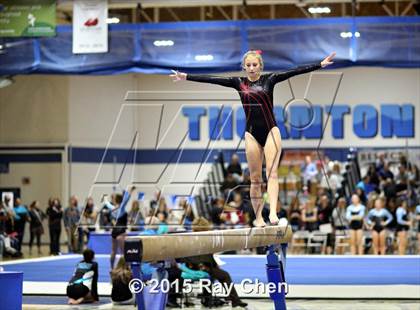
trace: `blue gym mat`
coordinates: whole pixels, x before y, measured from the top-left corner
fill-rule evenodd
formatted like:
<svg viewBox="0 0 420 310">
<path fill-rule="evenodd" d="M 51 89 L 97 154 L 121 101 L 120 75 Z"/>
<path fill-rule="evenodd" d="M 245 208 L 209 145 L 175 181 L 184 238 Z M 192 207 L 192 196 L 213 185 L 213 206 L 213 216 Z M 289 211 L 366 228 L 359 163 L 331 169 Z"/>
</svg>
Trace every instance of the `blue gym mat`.
<svg viewBox="0 0 420 310">
<path fill-rule="evenodd" d="M 286 280 L 289 284 L 302 285 L 396 285 L 400 284 L 413 285 L 420 285 L 420 261 L 419 256 L 407 257 L 362 257 L 342 257 L 338 256 L 330 257 L 293 256 L 287 258 L 286 267 Z M 24 271 L 24 281 L 68 282 L 76 264 L 81 258 L 69 256 L 69 258 L 62 258 L 50 261 L 18 263 L 3 266 L 6 271 Z M 267 281 L 265 268 L 266 256 L 245 256 L 223 255 L 218 257 L 227 264 L 221 267 L 229 272 L 234 282 L 239 283 L 244 279 L 258 279 L 263 282 Z M 109 257 L 100 256 L 96 258 L 99 265 L 99 282 L 109 282 Z"/>
<path fill-rule="evenodd" d="M 26 305 L 66 305 L 68 301 L 68 298 L 64 296 L 25 296 L 24 294 L 23 299 L 23 304 Z M 99 303 L 95 303 L 95 306 L 98 306 L 111 303 L 112 302 L 110 298 L 104 297 L 100 297 Z M 78 308 L 82 307 L 83 308 L 90 308 L 93 306 L 90 304 L 83 304 L 77 306 Z"/>
</svg>

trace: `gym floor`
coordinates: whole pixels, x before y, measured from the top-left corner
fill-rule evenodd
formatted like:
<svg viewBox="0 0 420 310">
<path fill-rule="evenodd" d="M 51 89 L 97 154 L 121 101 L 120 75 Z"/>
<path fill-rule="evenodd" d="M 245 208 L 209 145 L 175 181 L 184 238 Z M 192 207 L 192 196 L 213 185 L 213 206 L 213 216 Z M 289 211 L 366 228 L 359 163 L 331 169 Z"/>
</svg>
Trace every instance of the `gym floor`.
<svg viewBox="0 0 420 310">
<path fill-rule="evenodd" d="M 420 287 L 419 290 L 419 300 L 367 300 L 347 299 L 343 300 L 333 299 L 300 299 L 292 298 L 287 300 L 287 308 L 290 310 L 317 310 L 321 309 L 326 310 L 339 309 L 344 310 L 348 309 L 369 310 L 375 310 L 379 309 L 384 310 L 420 310 Z M 67 300 L 65 296 L 43 295 L 44 296 L 34 295 L 25 295 L 23 298 L 23 309 L 116 309 L 134 309 L 134 306 L 113 306 L 109 297 L 101 297 L 99 303 L 94 305 L 83 305 L 73 306 L 67 305 Z M 242 299 L 249 304 L 247 309 L 273 309 L 273 303 L 267 299 Z M 183 309 L 207 309 L 200 304 L 199 299 L 190 300 L 196 304 L 193 307 Z M 24 251 L 25 258 L 31 258 L 40 257 L 35 253 L 29 255 L 25 246 Z M 55 269 L 62 270 L 65 266 L 58 265 L 54 266 L 45 261 L 45 266 L 50 265 L 50 268 Z M 48 252 L 48 247 L 43 246 L 42 251 L 44 255 L 39 255 L 44 257 Z M 47 272 L 41 268 L 38 272 L 38 277 L 44 277 L 40 275 Z M 222 310 L 231 309 L 230 305 L 217 308 Z M 64 261 L 65 257 L 60 257 L 57 262 Z M 99 261 L 105 260 L 107 264 L 107 259 L 98 257 Z M 51 274 L 53 282 L 56 275 Z M 73 268 L 73 261 L 68 268 Z M 67 277 L 71 270 L 65 272 Z M 5 263 L 13 263 L 9 261 Z"/>
<path fill-rule="evenodd" d="M 375 300 L 315 300 L 296 299 L 287 301 L 287 310 L 331 310 L 335 309 L 346 310 L 397 310 L 420 310 L 420 301 L 389 300 L 385 301 Z M 101 298 L 101 302 L 96 305 L 83 305 L 73 306 L 65 305 L 66 300 L 65 297 L 37 296 L 25 296 L 23 299 L 23 309 L 39 310 L 44 309 L 70 309 L 68 310 L 78 309 L 134 309 L 134 306 L 113 306 L 109 298 Z M 247 309 L 264 310 L 273 309 L 273 303 L 268 300 L 256 299 L 242 299 L 249 304 Z M 200 305 L 197 300 L 194 307 L 184 308 L 182 309 L 208 309 Z M 229 305 L 215 309 L 225 310 L 232 309 Z"/>
</svg>

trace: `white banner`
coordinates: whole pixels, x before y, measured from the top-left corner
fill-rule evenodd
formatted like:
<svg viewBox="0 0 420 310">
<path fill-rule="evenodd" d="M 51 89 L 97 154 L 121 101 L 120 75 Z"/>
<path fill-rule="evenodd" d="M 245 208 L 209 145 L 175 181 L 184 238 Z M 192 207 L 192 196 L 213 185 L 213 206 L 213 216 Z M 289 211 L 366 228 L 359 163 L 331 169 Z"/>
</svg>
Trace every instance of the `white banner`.
<svg viewBox="0 0 420 310">
<path fill-rule="evenodd" d="M 108 14 L 108 6 L 107 1 L 101 0 L 75 0 L 73 8 L 73 53 L 77 54 L 84 53 L 103 53 L 108 51 L 108 27 L 106 21 Z"/>
</svg>

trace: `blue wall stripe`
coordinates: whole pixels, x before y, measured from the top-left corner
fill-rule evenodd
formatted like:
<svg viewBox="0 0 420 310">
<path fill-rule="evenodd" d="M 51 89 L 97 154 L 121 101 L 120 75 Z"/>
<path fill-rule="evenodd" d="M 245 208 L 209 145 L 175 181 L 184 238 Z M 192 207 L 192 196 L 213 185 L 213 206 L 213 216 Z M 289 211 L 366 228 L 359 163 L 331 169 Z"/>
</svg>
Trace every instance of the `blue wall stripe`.
<svg viewBox="0 0 420 310">
<path fill-rule="evenodd" d="M 204 159 L 208 158 L 207 162 L 212 162 L 221 149 L 214 149 L 209 151 L 205 149 L 187 149 L 183 150 L 171 149 L 162 149 L 158 150 L 150 149 L 142 149 L 137 151 L 126 149 L 108 149 L 104 157 L 105 148 L 72 148 L 70 157 L 73 163 L 100 163 L 104 156 L 103 163 L 116 163 L 120 164 L 137 162 L 135 164 L 151 164 L 178 163 L 188 164 L 189 163 L 200 163 Z M 327 156 L 333 160 L 345 161 L 348 153 L 348 148 L 324 148 L 323 151 Z M 224 154 L 225 160 L 229 160 L 232 153 L 238 152 L 242 162 L 246 161 L 244 149 L 225 149 L 222 150 Z M 284 149 L 285 151 L 289 150 L 314 151 L 314 148 L 298 149 Z"/>
<path fill-rule="evenodd" d="M 108 149 L 105 153 L 105 148 L 71 148 L 71 156 L 72 162 L 96 163 L 100 163 L 104 156 L 103 163 L 117 163 L 121 164 L 124 163 L 151 164 L 174 163 L 198 163 L 202 161 L 203 157 L 205 158 L 209 152 L 204 149 L 187 149 L 183 150 L 171 149 L 162 149 L 158 150 L 150 149 L 133 150 L 127 149 Z M 214 157 L 218 154 L 218 150 L 210 150 L 209 162 L 212 162 Z"/>
<path fill-rule="evenodd" d="M 0 154 L 0 163 L 7 163 L 5 164 L 12 163 L 50 163 L 61 162 L 62 158 L 61 154 L 48 153 L 44 154 L 38 154 L 40 153 L 36 154 Z"/>
<path fill-rule="evenodd" d="M 122 164 L 126 163 L 147 164 L 184 163 L 182 164 L 195 163 L 201 163 L 203 159 L 208 158 L 207 162 L 213 162 L 219 151 L 223 152 L 225 160 L 228 161 L 233 153 L 238 153 L 242 163 L 246 161 L 244 149 L 224 148 L 223 149 L 217 148 L 212 150 L 200 149 L 186 149 L 182 150 L 172 149 L 161 149 L 157 150 L 151 149 L 138 149 L 136 150 L 112 148 L 107 150 L 103 148 L 72 147 L 69 151 L 69 159 L 74 163 L 98 163 L 102 162 L 102 157 L 104 163 L 114 163 Z M 61 162 L 62 158 L 61 153 L 17 153 L 13 154 L 7 153 L 5 154 L 0 154 L 0 163 L 8 164 L 11 163 L 48 163 Z M 345 147 L 332 147 L 319 149 L 332 160 L 346 161 L 349 148 Z M 381 150 L 404 149 L 402 145 L 401 147 L 371 147 L 359 148 L 359 150 Z M 317 148 L 283 148 L 283 152 L 294 151 L 315 151 Z M 43 147 L 37 147 L 35 148 L 26 148 L 23 150 L 39 150 Z M 420 146 L 410 146 L 406 149 L 420 149 Z"/>
<path fill-rule="evenodd" d="M 36 150 L 59 150 L 64 151 L 66 147 L 62 146 L 38 146 L 34 147 L 28 146 L 21 146 L 5 147 L 1 147 L 0 145 L 0 151 L 6 150 L 7 151 L 27 150 L 33 151 Z"/>
</svg>

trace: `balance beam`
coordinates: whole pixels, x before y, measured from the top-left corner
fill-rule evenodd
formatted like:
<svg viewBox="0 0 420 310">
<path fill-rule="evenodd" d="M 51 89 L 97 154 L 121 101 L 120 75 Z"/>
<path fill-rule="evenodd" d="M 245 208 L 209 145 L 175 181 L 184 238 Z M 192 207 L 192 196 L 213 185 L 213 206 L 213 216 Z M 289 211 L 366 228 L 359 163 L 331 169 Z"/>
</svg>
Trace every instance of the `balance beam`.
<svg viewBox="0 0 420 310">
<path fill-rule="evenodd" d="M 125 246 L 125 258 L 127 262 L 152 262 L 207 254 L 211 254 L 219 252 L 239 250 L 287 243 L 291 240 L 292 234 L 291 226 L 272 226 L 237 229 L 217 230 L 159 235 L 134 236 L 126 237 Z"/>
</svg>

